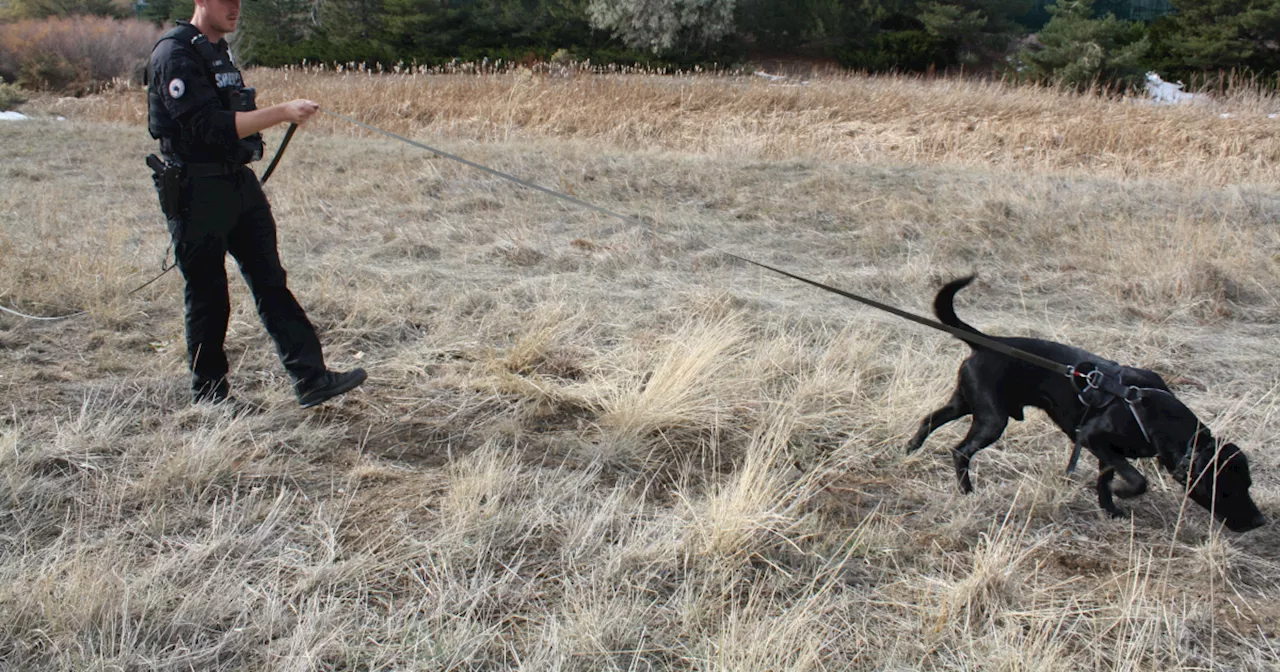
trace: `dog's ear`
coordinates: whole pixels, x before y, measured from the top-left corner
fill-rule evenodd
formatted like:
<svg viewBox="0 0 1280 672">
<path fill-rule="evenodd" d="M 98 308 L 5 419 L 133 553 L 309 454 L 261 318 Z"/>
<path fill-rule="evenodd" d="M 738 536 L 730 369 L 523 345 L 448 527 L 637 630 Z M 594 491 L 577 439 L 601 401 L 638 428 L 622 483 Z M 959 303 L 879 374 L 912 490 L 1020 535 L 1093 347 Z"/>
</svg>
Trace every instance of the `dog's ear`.
<svg viewBox="0 0 1280 672">
<path fill-rule="evenodd" d="M 1211 450 L 1193 451 L 1184 456 L 1174 474 L 1187 489 L 1187 496 L 1201 506 L 1212 511 L 1216 486 L 1215 452 Z"/>
<path fill-rule="evenodd" d="M 1251 484 L 1248 461 L 1244 453 L 1233 443 L 1228 442 L 1221 445 L 1215 450 L 1192 450 L 1181 460 L 1175 469 L 1174 475 L 1188 485 L 1193 493 L 1212 500 L 1212 493 L 1217 484 L 1220 475 L 1243 479 L 1242 485 L 1247 488 Z"/>
<path fill-rule="evenodd" d="M 1229 470 L 1243 477 L 1246 486 L 1252 485 L 1248 459 L 1244 452 L 1235 444 L 1228 442 L 1223 445 L 1217 454 L 1218 470 Z"/>
</svg>

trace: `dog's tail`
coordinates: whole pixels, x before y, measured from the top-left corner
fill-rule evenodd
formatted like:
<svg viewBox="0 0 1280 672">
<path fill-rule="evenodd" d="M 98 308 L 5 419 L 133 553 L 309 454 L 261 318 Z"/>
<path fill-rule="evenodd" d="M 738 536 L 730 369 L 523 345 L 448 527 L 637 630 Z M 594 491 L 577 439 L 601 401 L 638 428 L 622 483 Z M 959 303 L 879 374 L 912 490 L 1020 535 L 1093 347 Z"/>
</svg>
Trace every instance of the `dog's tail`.
<svg viewBox="0 0 1280 672">
<path fill-rule="evenodd" d="M 983 335 L 979 330 L 961 320 L 956 314 L 953 303 L 955 295 L 974 280 L 974 276 L 969 276 L 951 281 L 939 290 L 934 303 L 934 310 L 938 319 L 944 324 L 976 334 Z"/>
</svg>

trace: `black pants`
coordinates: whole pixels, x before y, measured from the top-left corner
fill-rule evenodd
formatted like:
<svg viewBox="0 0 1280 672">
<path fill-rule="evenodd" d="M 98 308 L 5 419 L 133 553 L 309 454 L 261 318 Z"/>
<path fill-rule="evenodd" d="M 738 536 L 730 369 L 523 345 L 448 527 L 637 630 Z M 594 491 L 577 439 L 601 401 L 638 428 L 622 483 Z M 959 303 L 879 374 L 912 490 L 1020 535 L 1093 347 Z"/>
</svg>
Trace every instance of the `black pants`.
<svg viewBox="0 0 1280 672">
<path fill-rule="evenodd" d="M 223 348 L 230 312 L 225 256 L 228 251 L 235 258 L 252 293 L 260 317 L 294 383 L 310 380 L 325 371 L 321 346 L 314 327 L 286 285 L 286 273 L 279 260 L 276 225 L 267 200 L 253 171 L 241 166 L 228 174 L 189 178 L 183 190 L 183 222 L 170 222 L 177 263 L 185 279 L 186 336 L 193 391 L 199 394 L 220 386 L 224 388 L 229 365 Z"/>
</svg>

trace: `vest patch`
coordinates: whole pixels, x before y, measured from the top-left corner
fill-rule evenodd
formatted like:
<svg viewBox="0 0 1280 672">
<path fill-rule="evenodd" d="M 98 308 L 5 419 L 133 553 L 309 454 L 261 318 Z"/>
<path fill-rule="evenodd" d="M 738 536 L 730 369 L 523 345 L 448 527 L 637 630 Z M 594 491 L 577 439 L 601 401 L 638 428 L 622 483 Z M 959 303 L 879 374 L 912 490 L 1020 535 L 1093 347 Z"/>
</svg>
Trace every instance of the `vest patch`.
<svg viewBox="0 0 1280 672">
<path fill-rule="evenodd" d="M 168 85 L 168 91 L 170 96 L 174 99 L 179 99 L 185 94 L 185 84 L 182 79 L 176 78 L 170 81 Z"/>
<path fill-rule="evenodd" d="M 240 72 L 220 72 L 215 74 L 216 83 L 219 88 L 238 87 L 242 85 L 242 78 Z"/>
</svg>

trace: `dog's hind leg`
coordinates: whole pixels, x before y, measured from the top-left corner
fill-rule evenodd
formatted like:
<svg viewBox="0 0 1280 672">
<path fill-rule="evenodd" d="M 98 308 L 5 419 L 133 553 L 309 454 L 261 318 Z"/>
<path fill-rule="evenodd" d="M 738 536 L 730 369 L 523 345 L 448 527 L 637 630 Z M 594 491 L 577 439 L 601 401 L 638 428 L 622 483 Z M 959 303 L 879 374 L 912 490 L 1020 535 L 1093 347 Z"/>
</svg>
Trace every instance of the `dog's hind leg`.
<svg viewBox="0 0 1280 672">
<path fill-rule="evenodd" d="M 965 438 L 952 452 L 956 475 L 962 492 L 970 494 L 973 490 L 969 470 L 971 459 L 977 452 L 990 445 L 1000 438 L 1008 424 L 1008 416 L 1002 413 L 994 414 L 974 414 L 974 420 Z"/>
<path fill-rule="evenodd" d="M 923 419 L 917 432 L 906 446 L 906 453 L 910 454 L 919 449 L 934 430 L 946 424 L 971 413 L 968 403 L 959 389 L 957 389 L 947 404 L 931 413 Z"/>
</svg>

